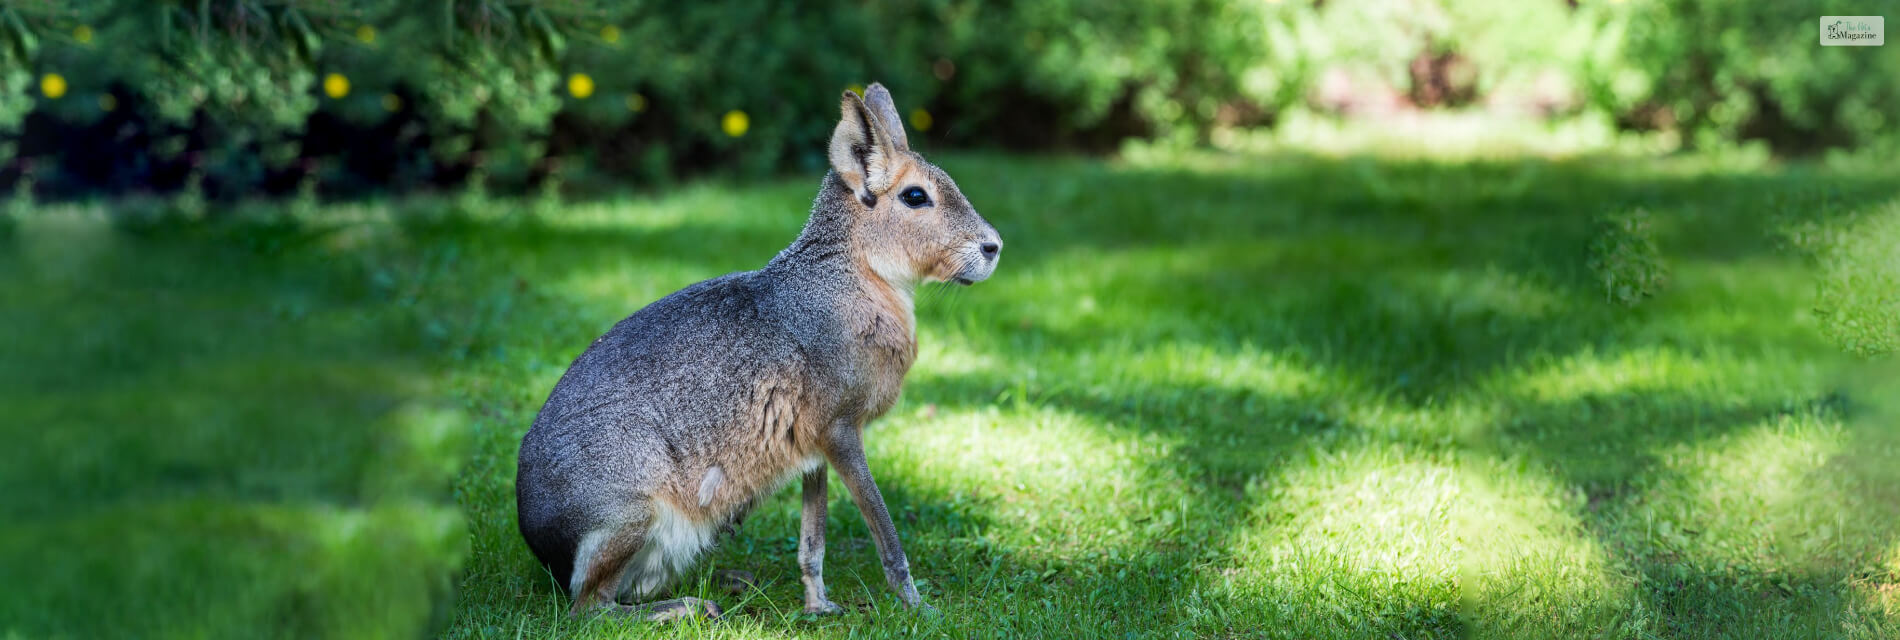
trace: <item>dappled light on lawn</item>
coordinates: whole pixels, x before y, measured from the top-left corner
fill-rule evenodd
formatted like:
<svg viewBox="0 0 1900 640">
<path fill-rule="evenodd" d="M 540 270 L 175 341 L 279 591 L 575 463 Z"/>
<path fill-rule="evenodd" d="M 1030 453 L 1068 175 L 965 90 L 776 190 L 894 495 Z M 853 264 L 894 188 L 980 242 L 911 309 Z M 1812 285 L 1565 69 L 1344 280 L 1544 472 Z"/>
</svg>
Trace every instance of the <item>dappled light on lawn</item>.
<svg viewBox="0 0 1900 640">
<path fill-rule="evenodd" d="M 1392 398 L 1375 396 L 1348 404 L 1343 413 L 1343 420 L 1365 434 L 1377 436 L 1383 440 L 1440 446 L 1448 444 L 1481 442 L 1492 435 L 1500 419 L 1500 408 L 1492 404 L 1466 401 L 1448 401 L 1422 406 Z"/>
<path fill-rule="evenodd" d="M 1104 430 L 1093 418 L 1053 408 L 1003 408 L 944 411 L 922 408 L 894 418 L 869 439 L 873 455 L 897 471 L 883 474 L 906 487 L 905 491 L 927 495 L 962 496 L 983 512 L 991 534 L 1007 533 L 1042 541 L 1024 552 L 1049 558 L 1155 542 L 1137 522 L 1170 508 L 1183 480 L 1164 463 L 1180 439 L 1160 434 L 1120 434 Z M 1125 524 L 1104 527 L 1104 521 Z"/>
<path fill-rule="evenodd" d="M 1814 16 L 1842 1 L 1538 0 L 839 2 L 747 20 L 742 3 L 584 0 L 0 1 L 0 406 L 0 638 L 754 639 L 765 638 L 1900 640 L 1900 163 L 1900 49 L 1816 46 Z M 899 338 L 873 360 L 750 390 L 761 414 L 706 419 L 838 427 L 872 399 L 896 403 L 863 430 L 866 463 L 906 553 L 886 554 L 832 468 L 822 570 L 837 615 L 806 614 L 799 477 L 757 497 L 667 594 L 716 601 L 724 617 L 659 625 L 619 616 L 569 616 L 570 596 L 523 542 L 515 476 L 525 434 L 576 357 L 629 314 L 694 283 L 764 266 L 801 235 L 827 170 L 861 193 L 829 202 L 857 232 L 839 261 L 862 289 L 821 283 L 770 303 L 845 302 L 794 316 L 729 308 L 751 337 L 791 335 L 768 367 L 829 360 L 856 341 L 914 330 L 916 358 L 896 399 L 863 381 L 908 354 Z M 758 449 L 656 446 L 708 509 Z M 885 278 L 946 249 L 995 269 L 855 306 Z M 704 356 L 745 347 L 696 343 L 655 357 L 695 385 L 718 376 Z M 957 190 L 1001 238 L 911 237 L 962 209 Z M 643 396 L 634 434 L 705 426 Z M 893 169 L 898 146 L 930 155 L 959 187 Z M 577 378 L 611 389 L 656 361 Z M 894 86 L 897 104 L 838 99 Z M 917 593 L 891 594 L 899 556 Z M 584 552 L 625 553 L 628 540 L 604 539 Z M 608 470 L 637 485 L 652 464 Z M 587 466 L 585 446 L 550 466 Z M 736 398 L 683 398 L 699 410 Z"/>
<path fill-rule="evenodd" d="M 842 486 L 832 485 L 826 577 L 845 616 L 801 617 L 795 491 L 772 495 L 683 582 L 684 594 L 720 600 L 728 620 L 668 627 L 566 617 L 564 601 L 515 531 L 515 449 L 555 380 L 593 338 L 649 301 L 705 278 L 761 266 L 796 236 L 810 204 L 810 176 L 754 184 L 706 183 L 538 210 L 510 200 L 423 198 L 329 205 L 308 219 L 104 223 L 101 211 L 24 223 L 1 261 L 0 299 L 29 312 L 2 326 L 40 339 L 2 341 L 0 401 L 30 424 L 69 419 L 84 430 L 33 430 L 12 439 L 34 455 L 0 468 L 21 484 L 43 477 L 74 479 L 0 505 L 28 517 L 9 542 L 83 538 L 98 521 L 166 524 L 184 535 L 134 540 L 150 568 L 197 561 L 212 574 L 134 568 L 135 592 L 177 592 L 238 624 L 282 615 L 286 628 L 368 629 L 356 607 L 399 587 L 446 623 L 444 637 L 1124 637 L 1130 632 L 1199 637 L 1723 637 L 1724 629 L 1762 629 L 1768 637 L 1893 637 L 1900 468 L 1889 368 L 1844 369 L 1841 337 L 1878 347 L 1888 300 L 1861 264 L 1885 264 L 1872 244 L 1900 182 L 1872 172 L 1714 168 L 1695 157 L 1451 162 L 1201 153 L 1168 161 L 949 155 L 942 161 L 1011 247 L 995 277 L 971 287 L 925 286 L 915 299 L 920 354 L 899 405 L 867 431 L 868 452 L 935 620 L 906 614 L 886 592 L 869 536 Z M 1669 284 L 1631 306 L 1610 300 L 1590 263 L 1602 216 L 1642 204 Z M 23 604 L 29 630 L 53 627 L 89 595 L 75 568 Z M 134 597 L 125 617 L 85 616 L 105 636 L 169 609 Z M 430 565 L 396 577 L 348 570 L 412 552 Z M 729 595 L 711 577 L 725 568 L 754 572 L 758 590 Z M 1816 188 L 1868 205 L 1842 211 L 1810 208 Z M 451 473 L 453 493 L 403 492 Z M 75 555 L 70 567 L 108 567 L 120 555 Z M 139 302 L 156 313 L 111 313 Z"/>
<path fill-rule="evenodd" d="M 1406 635 L 1421 633 L 1445 634 L 1457 629 L 1458 569 L 1468 541 L 1460 540 L 1451 515 L 1462 494 L 1460 471 L 1400 446 L 1374 445 L 1311 451 L 1248 488 L 1249 523 L 1236 543 L 1232 566 L 1218 571 L 1218 579 L 1230 584 L 1242 599 L 1261 603 L 1271 616 L 1340 633 L 1355 628 L 1380 628 Z"/>
<path fill-rule="evenodd" d="M 1788 231 L 1791 240 L 1821 261 L 1821 280 L 1817 293 L 1816 312 L 1827 333 L 1850 351 L 1868 355 L 1900 353 L 1900 248 L 1900 198 L 1850 214 L 1849 223 L 1833 229 L 1816 225 L 1798 226 Z"/>
<path fill-rule="evenodd" d="M 1900 618 L 1900 543 L 1896 543 L 1886 554 L 1884 563 L 1871 575 L 1854 583 L 1855 590 L 1860 598 L 1858 615 L 1877 620 L 1881 618 L 1891 619 Z"/>
<path fill-rule="evenodd" d="M 1573 402 L 1597 397 L 1706 387 L 1731 366 L 1746 363 L 1718 354 L 1703 354 L 1692 356 L 1676 349 L 1648 348 L 1603 354 L 1591 348 L 1568 356 L 1545 367 L 1514 376 L 1508 383 L 1511 392 L 1527 400 L 1542 403 Z"/>
<path fill-rule="evenodd" d="M 913 367 L 908 379 L 914 382 L 928 378 L 940 378 L 964 376 L 992 376 L 1001 374 L 1005 365 L 1003 357 L 993 352 L 978 350 L 952 336 L 934 335 L 940 333 L 927 328 L 919 328 L 920 338 L 918 348 L 918 365 Z"/>
<path fill-rule="evenodd" d="M 1527 465 L 1477 456 L 1433 454 L 1400 445 L 1368 444 L 1316 451 L 1294 460 L 1277 476 L 1250 487 L 1251 525 L 1234 550 L 1235 567 L 1220 570 L 1220 581 L 1277 611 L 1273 616 L 1340 632 L 1369 628 L 1400 635 L 1471 633 L 1481 637 L 1569 633 L 1612 619 L 1630 584 L 1616 572 L 1605 548 L 1585 528 L 1576 513 L 1582 498 Z"/>
<path fill-rule="evenodd" d="M 1493 458 L 1467 461 L 1464 489 L 1452 515 L 1465 549 L 1459 570 L 1463 612 L 1478 637 L 1565 637 L 1609 630 L 1618 633 L 1636 633 L 1646 622 L 1642 607 L 1627 605 L 1634 583 L 1616 563 L 1612 549 L 1587 526 L 1588 497 L 1526 461 Z"/>
<path fill-rule="evenodd" d="M 694 262 L 663 260 L 625 255 L 616 257 L 607 255 L 584 270 L 570 270 L 564 278 L 547 283 L 547 290 L 604 312 L 623 309 L 629 304 L 628 300 L 649 300 L 661 297 L 671 292 L 664 283 L 676 281 L 695 281 L 722 275 Z M 636 271 L 651 279 L 642 281 L 650 284 L 629 286 L 628 275 Z"/>
<path fill-rule="evenodd" d="M 1641 525 L 1646 544 L 1697 566 L 1759 574 L 1807 575 L 1837 566 L 1870 561 L 1881 549 L 1882 536 L 1890 533 L 1890 523 L 1900 515 L 1900 506 L 1872 501 L 1862 480 L 1829 472 L 1845 452 L 1848 437 L 1837 415 L 1781 416 L 1704 441 L 1678 444 L 1660 452 L 1661 466 L 1641 484 L 1651 488 L 1614 515 L 1632 528 Z"/>
</svg>

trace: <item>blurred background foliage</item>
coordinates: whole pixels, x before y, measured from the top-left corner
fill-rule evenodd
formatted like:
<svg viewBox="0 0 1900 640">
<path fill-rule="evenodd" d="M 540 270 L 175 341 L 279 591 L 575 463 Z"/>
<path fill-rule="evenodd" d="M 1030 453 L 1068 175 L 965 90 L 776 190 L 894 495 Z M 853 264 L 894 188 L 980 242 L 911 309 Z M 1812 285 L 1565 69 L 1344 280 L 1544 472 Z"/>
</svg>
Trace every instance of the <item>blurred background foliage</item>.
<svg viewBox="0 0 1900 640">
<path fill-rule="evenodd" d="M 1133 137 L 1189 146 L 1208 142 L 1224 130 L 1269 129 L 1289 117 L 1383 117 L 1429 109 L 1486 110 L 1542 120 L 1594 120 L 1620 131 L 1650 132 L 1675 148 L 1762 144 L 1781 154 L 1896 148 L 1891 119 L 1900 112 L 1900 59 L 1895 49 L 1817 47 L 1813 23 L 1820 15 L 1857 11 L 1850 3 L 1821 0 L 1764 3 L 1705 0 L 1183 0 L 1160 2 L 921 0 L 873 3 L 833 0 L 792 5 L 754 0 L 685 3 L 590 0 L 3 0 L 0 17 L 0 186 L 19 196 L 144 192 L 189 194 L 184 204 L 259 194 L 335 197 L 426 188 L 560 192 L 669 181 L 683 172 L 817 171 L 837 92 L 877 79 L 897 94 L 916 137 L 955 146 L 1105 150 Z"/>
</svg>

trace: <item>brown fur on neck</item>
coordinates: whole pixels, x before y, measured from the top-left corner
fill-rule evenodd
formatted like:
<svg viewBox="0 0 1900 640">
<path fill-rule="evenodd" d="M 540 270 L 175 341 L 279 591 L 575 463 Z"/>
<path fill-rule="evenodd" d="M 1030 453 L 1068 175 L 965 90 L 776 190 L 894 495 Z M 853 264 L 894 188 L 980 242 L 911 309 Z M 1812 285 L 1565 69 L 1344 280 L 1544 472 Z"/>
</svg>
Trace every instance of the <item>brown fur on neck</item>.
<svg viewBox="0 0 1900 640">
<path fill-rule="evenodd" d="M 864 376 L 861 380 L 865 414 L 861 420 L 867 421 L 883 414 L 897 401 L 904 376 L 915 361 L 917 350 L 911 284 L 889 282 L 872 267 L 867 253 L 860 249 L 853 252 L 859 295 L 844 309 L 857 351 L 857 358 Z"/>
</svg>

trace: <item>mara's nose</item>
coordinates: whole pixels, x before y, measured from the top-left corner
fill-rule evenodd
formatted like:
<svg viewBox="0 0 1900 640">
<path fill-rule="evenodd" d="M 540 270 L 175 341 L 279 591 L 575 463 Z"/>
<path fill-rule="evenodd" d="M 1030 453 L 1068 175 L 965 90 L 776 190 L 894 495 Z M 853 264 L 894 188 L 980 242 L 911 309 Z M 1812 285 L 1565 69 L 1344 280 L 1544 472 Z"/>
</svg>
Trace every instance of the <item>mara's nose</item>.
<svg viewBox="0 0 1900 640">
<path fill-rule="evenodd" d="M 985 259 L 992 260 L 996 259 L 1000 251 L 1000 244 L 993 242 L 985 242 L 980 245 L 980 250 Z"/>
</svg>

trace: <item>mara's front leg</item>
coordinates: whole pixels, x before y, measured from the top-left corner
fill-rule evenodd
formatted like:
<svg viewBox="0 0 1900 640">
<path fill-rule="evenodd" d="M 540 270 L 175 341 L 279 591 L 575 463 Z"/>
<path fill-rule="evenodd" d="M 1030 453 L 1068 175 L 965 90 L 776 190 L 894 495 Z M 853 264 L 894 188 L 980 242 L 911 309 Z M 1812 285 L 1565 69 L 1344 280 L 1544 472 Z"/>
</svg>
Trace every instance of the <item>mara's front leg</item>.
<svg viewBox="0 0 1900 640">
<path fill-rule="evenodd" d="M 880 492 L 868 468 L 863 449 L 858 426 L 841 421 L 833 430 L 828 455 L 830 462 L 838 471 L 872 534 L 888 584 L 908 607 L 929 609 L 921 600 L 909 571 L 907 559 L 899 541 L 896 530 Z"/>
<path fill-rule="evenodd" d="M 830 614 L 842 612 L 842 608 L 828 599 L 822 575 L 828 504 L 826 466 L 822 464 L 803 475 L 803 499 L 798 559 L 805 591 L 804 612 L 816 614 Z"/>
</svg>

